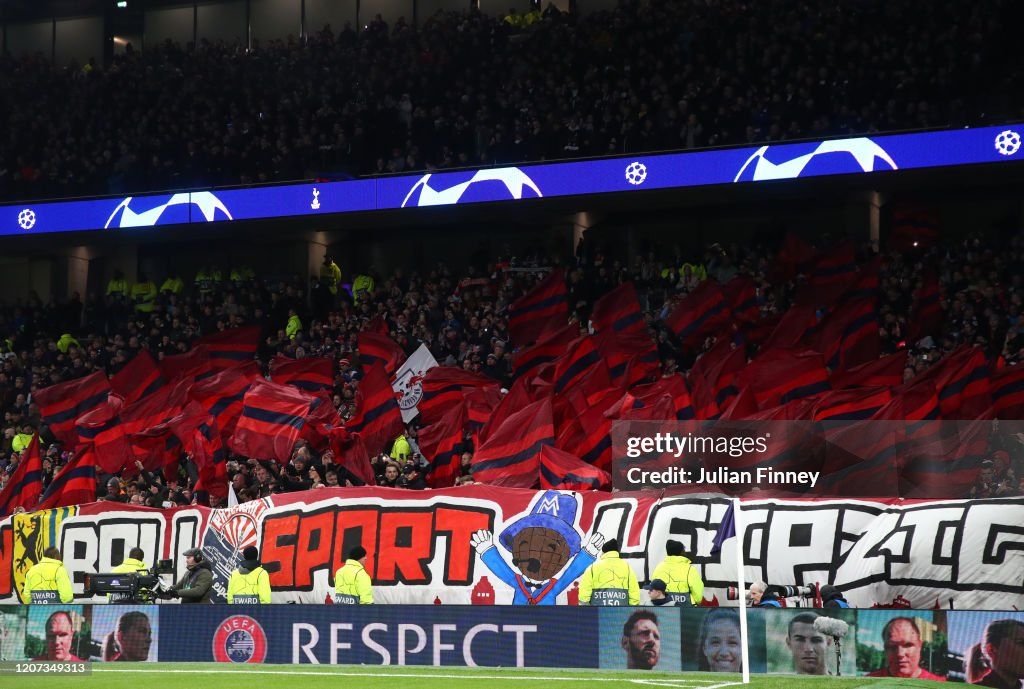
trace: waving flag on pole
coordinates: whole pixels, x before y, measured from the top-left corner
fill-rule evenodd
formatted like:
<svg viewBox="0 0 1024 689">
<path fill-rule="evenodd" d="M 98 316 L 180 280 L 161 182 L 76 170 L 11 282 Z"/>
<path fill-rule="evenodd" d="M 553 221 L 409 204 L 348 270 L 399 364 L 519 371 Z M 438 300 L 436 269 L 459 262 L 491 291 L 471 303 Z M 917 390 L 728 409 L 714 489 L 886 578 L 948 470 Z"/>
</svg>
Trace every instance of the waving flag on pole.
<svg viewBox="0 0 1024 689">
<path fill-rule="evenodd" d="M 711 554 L 714 555 L 720 552 L 725 541 L 736 536 L 736 531 L 734 501 L 730 501 L 712 543 Z"/>
<path fill-rule="evenodd" d="M 244 397 L 242 413 L 236 425 L 234 433 L 229 440 L 230 449 L 245 456 L 260 459 L 274 459 L 283 465 L 290 460 L 292 450 L 303 428 L 312 400 L 311 396 L 291 386 L 258 380 L 251 385 Z"/>
<path fill-rule="evenodd" d="M 361 332 L 358 337 L 358 344 L 357 348 L 364 375 L 376 363 L 380 363 L 389 375 L 396 371 L 405 354 L 401 347 L 386 334 L 379 334 L 375 332 Z"/>
<path fill-rule="evenodd" d="M 196 344 L 206 346 L 209 362 L 212 368 L 221 369 L 243 364 L 254 359 L 258 349 L 261 330 L 259 326 L 247 326 L 227 330 L 207 335 L 198 339 Z"/>
<path fill-rule="evenodd" d="M 611 484 L 611 479 L 608 473 L 583 461 L 579 457 L 552 446 L 546 445 L 541 448 L 540 459 L 540 486 L 542 490 L 573 490 L 577 491 L 596 490 L 607 490 Z"/>
<path fill-rule="evenodd" d="M 424 343 L 415 351 L 395 373 L 392 388 L 396 394 L 401 396 L 399 401 L 403 422 L 408 423 L 419 413 L 418 405 L 423 396 L 422 381 L 428 371 L 439 365 Z"/>
<path fill-rule="evenodd" d="M 39 437 L 36 433 L 23 454 L 20 462 L 4 489 L 0 491 L 0 519 L 12 513 L 18 506 L 30 511 L 34 508 L 42 492 L 42 478 L 43 474 L 39 448 Z"/>
<path fill-rule="evenodd" d="M 334 359 L 325 357 L 309 357 L 297 360 L 278 354 L 270 362 L 270 377 L 273 382 L 278 383 L 288 384 L 310 393 L 331 388 L 334 383 Z"/>
<path fill-rule="evenodd" d="M 39 408 L 43 419 L 49 424 L 51 432 L 66 445 L 73 447 L 78 441 L 75 423 L 80 416 L 106 403 L 111 387 L 110 383 L 103 372 L 97 372 L 88 376 L 50 386 L 35 393 L 33 397 Z"/>
<path fill-rule="evenodd" d="M 119 395 L 125 400 L 125 404 L 131 404 L 154 393 L 162 387 L 165 382 L 157 365 L 151 354 L 143 349 L 110 379 L 110 385 L 113 391 Z"/>
<path fill-rule="evenodd" d="M 82 504 L 96 501 L 97 493 L 97 466 L 95 454 L 90 444 L 79 449 L 76 454 L 68 463 L 61 472 L 56 475 L 43 495 L 36 510 L 41 510 Z"/>
<path fill-rule="evenodd" d="M 560 269 L 553 271 L 527 294 L 513 302 L 509 308 L 509 332 L 513 342 L 518 346 L 524 346 L 541 339 L 547 331 L 555 329 L 564 325 L 568 315 L 567 290 L 565 282 L 565 272 Z"/>
</svg>

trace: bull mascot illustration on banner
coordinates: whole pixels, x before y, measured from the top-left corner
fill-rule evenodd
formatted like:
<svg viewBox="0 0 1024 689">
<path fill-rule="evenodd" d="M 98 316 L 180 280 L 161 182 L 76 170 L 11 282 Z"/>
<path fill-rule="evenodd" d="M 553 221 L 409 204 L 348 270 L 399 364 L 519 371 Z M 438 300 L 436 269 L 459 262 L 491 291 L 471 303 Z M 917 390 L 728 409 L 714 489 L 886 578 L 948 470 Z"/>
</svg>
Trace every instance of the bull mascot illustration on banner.
<svg viewBox="0 0 1024 689">
<path fill-rule="evenodd" d="M 513 605 L 555 605 L 558 596 L 594 562 L 600 553 L 605 538 L 597 533 L 592 534 L 581 549 L 582 536 L 576 525 L 579 507 L 576 494 L 563 494 L 556 491 L 544 491 L 534 502 L 529 511 L 508 523 L 498 538 L 498 542 L 511 556 L 511 566 L 494 543 L 493 534 L 485 530 L 476 531 L 471 538 L 471 543 L 489 570 L 513 589 Z"/>
</svg>

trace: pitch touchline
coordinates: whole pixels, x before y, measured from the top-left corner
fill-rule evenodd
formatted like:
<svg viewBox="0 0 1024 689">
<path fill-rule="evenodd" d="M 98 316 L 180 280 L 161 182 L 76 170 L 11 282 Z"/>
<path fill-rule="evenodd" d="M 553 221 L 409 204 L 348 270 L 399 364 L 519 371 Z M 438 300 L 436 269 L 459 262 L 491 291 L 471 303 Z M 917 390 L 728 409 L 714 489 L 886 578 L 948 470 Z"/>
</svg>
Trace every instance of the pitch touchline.
<svg viewBox="0 0 1024 689">
<path fill-rule="evenodd" d="M 360 677 L 433 678 L 479 680 L 575 681 L 618 682 L 626 681 L 640 683 L 670 682 L 708 684 L 700 689 L 722 689 L 740 684 L 731 682 L 714 684 L 714 680 L 688 679 L 674 680 L 670 678 L 646 679 L 587 677 L 586 676 L 570 677 L 513 675 L 504 676 L 498 675 L 448 675 L 432 673 L 415 674 L 411 673 L 327 672 L 328 671 L 260 670 L 241 669 L 235 670 L 201 669 L 139 669 L 125 668 L 121 669 L 93 667 L 93 672 L 130 673 L 220 674 L 304 675 L 319 676 Z M 682 686 L 680 683 L 671 686 Z"/>
</svg>

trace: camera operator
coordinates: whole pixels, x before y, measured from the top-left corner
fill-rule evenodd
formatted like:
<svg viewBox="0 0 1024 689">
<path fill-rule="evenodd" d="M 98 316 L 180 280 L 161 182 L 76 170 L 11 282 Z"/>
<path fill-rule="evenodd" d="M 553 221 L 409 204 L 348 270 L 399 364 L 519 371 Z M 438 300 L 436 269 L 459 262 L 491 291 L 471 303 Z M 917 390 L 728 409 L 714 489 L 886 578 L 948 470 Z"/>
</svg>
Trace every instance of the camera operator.
<svg viewBox="0 0 1024 689">
<path fill-rule="evenodd" d="M 143 550 L 138 547 L 133 547 L 129 552 L 129 556 L 122 563 L 111 570 L 114 573 L 147 573 L 148 569 L 143 561 L 145 556 Z M 123 602 L 130 602 L 130 595 L 108 593 L 108 603 Z"/>
<path fill-rule="evenodd" d="M 114 573 L 145 572 L 149 570 L 143 561 L 145 556 L 143 550 L 137 546 L 130 549 L 128 557 L 122 563 L 111 570 Z"/>
<path fill-rule="evenodd" d="M 191 548 L 183 553 L 186 563 L 187 571 L 181 578 L 169 591 L 170 597 L 180 597 L 183 604 L 190 603 L 211 603 L 213 576 L 211 566 L 205 559 L 202 552 L 199 548 Z"/>
</svg>

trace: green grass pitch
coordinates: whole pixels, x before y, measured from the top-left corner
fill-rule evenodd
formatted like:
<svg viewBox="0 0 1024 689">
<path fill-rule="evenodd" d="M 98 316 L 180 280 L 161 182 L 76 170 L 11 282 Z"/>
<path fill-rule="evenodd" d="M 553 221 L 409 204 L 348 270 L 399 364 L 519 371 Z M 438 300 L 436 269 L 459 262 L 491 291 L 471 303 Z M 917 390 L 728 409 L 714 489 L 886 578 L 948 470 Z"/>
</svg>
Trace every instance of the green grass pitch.
<svg viewBox="0 0 1024 689">
<path fill-rule="evenodd" d="M 276 689 L 337 689 L 343 685 L 365 689 L 473 689 L 477 687 L 518 687 L 522 689 L 569 689 L 654 686 L 681 689 L 727 689 L 743 687 L 740 676 L 731 674 L 634 672 L 588 670 L 477 668 L 449 668 L 350 666 L 235 665 L 211 663 L 148 663 L 144 665 L 92 664 L 92 673 L 86 676 L 52 675 L 7 675 L 0 680 L 0 687 L 52 689 L 62 687 L 109 689 L 155 689 L 159 687 L 196 687 L 222 689 L 269 687 Z M 934 689 L 935 682 L 917 680 L 780 676 L 757 675 L 751 678 L 750 689 L 888 689 L 894 687 L 910 689 Z"/>
</svg>

